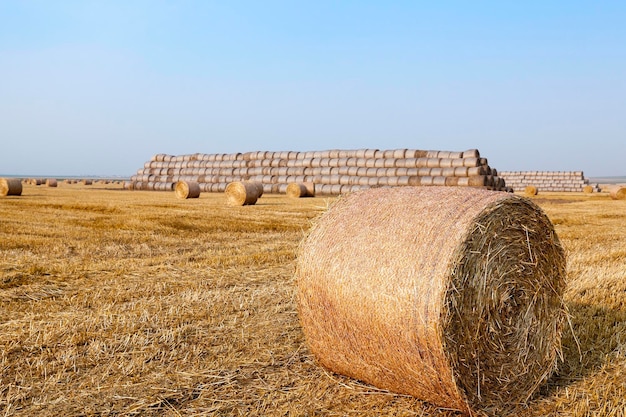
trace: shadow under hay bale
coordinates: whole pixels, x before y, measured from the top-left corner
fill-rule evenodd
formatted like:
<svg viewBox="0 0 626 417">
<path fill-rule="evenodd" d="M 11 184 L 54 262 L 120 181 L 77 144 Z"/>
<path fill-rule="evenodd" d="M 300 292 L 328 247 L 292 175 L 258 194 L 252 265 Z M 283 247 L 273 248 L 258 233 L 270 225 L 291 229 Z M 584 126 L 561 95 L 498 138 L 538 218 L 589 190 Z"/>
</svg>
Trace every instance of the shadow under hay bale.
<svg viewBox="0 0 626 417">
<path fill-rule="evenodd" d="M 0 178 L 0 196 L 21 196 L 23 189 L 21 180 L 17 178 Z"/>
<path fill-rule="evenodd" d="M 343 196 L 320 218 L 300 247 L 296 271 L 300 320 L 310 349 L 321 365 L 335 372 L 359 379 L 384 389 L 411 395 L 448 409 L 497 415 L 512 411 L 529 399 L 552 373 L 560 350 L 565 311 L 562 296 L 565 285 L 565 255 L 552 225 L 546 215 L 528 199 L 507 193 L 495 193 L 480 189 L 449 187 L 403 187 L 373 189 Z"/>
</svg>

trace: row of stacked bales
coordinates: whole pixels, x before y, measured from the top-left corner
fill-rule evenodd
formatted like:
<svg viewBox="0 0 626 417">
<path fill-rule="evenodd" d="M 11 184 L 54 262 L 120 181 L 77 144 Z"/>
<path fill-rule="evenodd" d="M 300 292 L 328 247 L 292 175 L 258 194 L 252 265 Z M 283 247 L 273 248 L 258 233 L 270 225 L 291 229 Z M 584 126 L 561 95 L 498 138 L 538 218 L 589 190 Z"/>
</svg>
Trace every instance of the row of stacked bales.
<svg viewBox="0 0 626 417">
<path fill-rule="evenodd" d="M 265 193 L 285 193 L 290 183 L 311 183 L 315 185 L 315 194 L 332 195 L 368 188 L 388 186 L 471 186 L 503 191 L 508 191 L 504 180 L 475 149 L 461 152 L 398 149 L 392 150 L 361 149 L 357 150 L 334 150 L 303 152 L 269 152 L 265 151 L 229 154 L 190 154 L 177 156 L 162 154 L 154 155 L 124 186 L 129 189 L 143 190 L 171 191 L 178 181 L 198 182 L 202 192 L 224 192 L 228 184 L 237 181 L 249 181 L 261 183 Z"/>
<path fill-rule="evenodd" d="M 511 187 L 514 191 L 523 191 L 528 186 L 533 186 L 540 192 L 581 192 L 589 190 L 589 180 L 585 178 L 582 171 L 502 171 L 498 175 L 505 179 L 507 186 Z M 597 191 L 597 187 L 591 189 L 591 191 Z"/>
</svg>

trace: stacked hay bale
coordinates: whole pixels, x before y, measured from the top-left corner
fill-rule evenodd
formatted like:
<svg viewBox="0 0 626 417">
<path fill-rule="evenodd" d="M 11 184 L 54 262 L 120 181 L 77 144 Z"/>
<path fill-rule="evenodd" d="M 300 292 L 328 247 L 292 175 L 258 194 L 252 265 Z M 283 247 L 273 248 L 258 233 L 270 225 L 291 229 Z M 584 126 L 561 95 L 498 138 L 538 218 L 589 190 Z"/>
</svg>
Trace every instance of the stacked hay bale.
<svg viewBox="0 0 626 417">
<path fill-rule="evenodd" d="M 176 156 L 157 154 L 132 176 L 124 188 L 138 190 L 171 190 L 177 181 L 190 181 L 199 183 L 202 192 L 224 192 L 228 184 L 234 182 L 260 182 L 267 193 L 286 193 L 289 183 L 314 184 L 314 195 L 336 195 L 347 192 L 376 187 L 417 185 L 464 186 L 481 187 L 493 190 L 507 190 L 505 182 L 480 154 L 476 149 L 461 152 L 439 151 L 427 151 L 408 149 L 382 150 L 373 149 L 335 150 L 300 152 L 270 152 L 264 151 L 229 154 L 192 154 Z"/>
<path fill-rule="evenodd" d="M 527 186 L 535 186 L 538 192 L 585 192 L 585 187 L 589 185 L 589 180 L 585 178 L 582 171 L 502 171 L 498 173 L 506 182 L 507 186 L 511 187 L 515 191 L 524 191 Z M 591 191 L 598 191 L 596 189 Z"/>
</svg>

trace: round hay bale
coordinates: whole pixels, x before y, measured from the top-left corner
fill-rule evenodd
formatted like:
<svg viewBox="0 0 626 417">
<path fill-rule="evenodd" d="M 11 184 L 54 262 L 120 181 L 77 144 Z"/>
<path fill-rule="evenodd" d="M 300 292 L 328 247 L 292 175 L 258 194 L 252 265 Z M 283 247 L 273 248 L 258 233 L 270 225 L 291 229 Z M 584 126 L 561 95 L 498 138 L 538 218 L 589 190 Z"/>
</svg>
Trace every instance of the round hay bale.
<svg viewBox="0 0 626 417">
<path fill-rule="evenodd" d="M 407 154 L 407 149 L 395 149 L 393 152 L 393 158 L 397 159 L 401 159 L 405 158 L 406 152 Z"/>
<path fill-rule="evenodd" d="M 20 196 L 22 193 L 23 189 L 21 180 L 18 178 L 0 178 L 0 196 L 11 196 L 9 195 Z"/>
<path fill-rule="evenodd" d="M 58 182 L 57 179 L 51 178 L 47 178 L 45 184 L 49 187 L 56 187 L 58 186 Z"/>
<path fill-rule="evenodd" d="M 609 191 L 610 198 L 614 200 L 622 200 L 626 199 L 626 187 L 617 186 L 616 187 L 612 187 Z"/>
<path fill-rule="evenodd" d="M 256 183 L 242 182 L 236 181 L 238 182 L 232 182 L 227 185 L 224 191 L 226 195 L 228 204 L 235 206 L 254 205 L 257 201 L 259 197 L 259 190 Z M 278 187 L 276 187 L 276 188 L 278 192 Z"/>
<path fill-rule="evenodd" d="M 409 176 L 408 186 L 419 186 L 421 185 L 420 182 L 421 177 L 417 176 Z"/>
<path fill-rule="evenodd" d="M 473 176 L 467 177 L 468 181 L 467 185 L 469 186 L 476 187 L 487 186 L 489 185 L 489 181 L 487 176 L 485 175 L 475 175 L 477 176 Z"/>
<path fill-rule="evenodd" d="M 553 372 L 561 347 L 561 336 L 566 316 L 562 294 L 565 287 L 565 255 L 551 222 L 541 209 L 528 199 L 507 193 L 497 193 L 480 189 L 452 187 L 397 187 L 374 189 L 342 196 L 323 214 L 300 245 L 296 271 L 298 309 L 307 344 L 319 363 L 332 371 L 361 380 L 386 390 L 411 395 L 442 407 L 476 415 L 480 412 L 503 415 L 522 405 Z"/>
<path fill-rule="evenodd" d="M 264 190 L 263 183 L 258 181 L 250 181 L 249 183 L 254 185 L 257 189 L 258 197 L 256 198 L 261 198 L 264 192 Z"/>
<path fill-rule="evenodd" d="M 292 198 L 296 198 L 313 197 L 315 194 L 314 187 L 314 183 L 289 183 L 286 190 L 286 195 Z"/>
<path fill-rule="evenodd" d="M 479 158 L 480 156 L 480 152 L 477 150 L 479 149 L 472 149 L 462 152 L 462 158 Z"/>
<path fill-rule="evenodd" d="M 175 185 L 174 189 L 176 197 L 181 199 L 198 198 L 200 195 L 200 187 L 197 182 L 189 181 L 178 181 Z"/>
<path fill-rule="evenodd" d="M 524 194 L 527 196 L 534 196 L 538 194 L 538 190 L 537 187 L 530 185 L 529 185 L 524 188 Z"/>
</svg>

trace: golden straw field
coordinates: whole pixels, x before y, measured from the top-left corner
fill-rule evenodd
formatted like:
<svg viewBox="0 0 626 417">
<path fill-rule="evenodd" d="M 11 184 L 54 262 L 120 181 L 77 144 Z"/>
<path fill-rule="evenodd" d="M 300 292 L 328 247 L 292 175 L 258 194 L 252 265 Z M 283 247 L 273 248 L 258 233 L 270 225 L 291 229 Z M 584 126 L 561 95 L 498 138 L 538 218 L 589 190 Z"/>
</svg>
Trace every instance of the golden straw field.
<svg viewBox="0 0 626 417">
<path fill-rule="evenodd" d="M 228 206 L 224 194 L 202 193 L 199 198 L 179 199 L 173 192 L 129 191 L 112 184 L 60 184 L 55 188 L 24 184 L 22 196 L 0 197 L 0 416 L 458 416 L 454 411 L 439 409 L 408 396 L 390 393 L 320 368 L 308 350 L 298 319 L 294 275 L 298 245 L 316 219 L 337 197 L 296 198 L 265 194 L 252 206 Z M 518 416 L 626 416 L 626 200 L 611 200 L 607 193 L 543 193 L 531 197 L 551 219 L 568 256 L 565 298 L 570 317 L 558 371 Z"/>
</svg>

